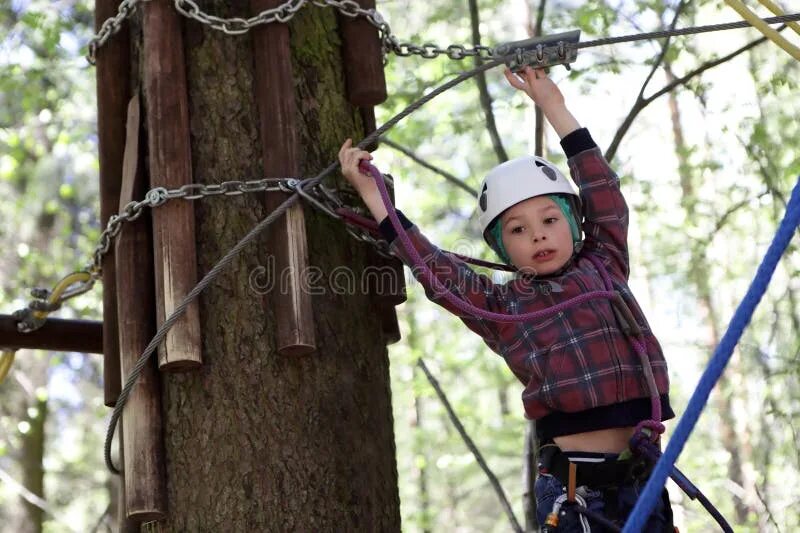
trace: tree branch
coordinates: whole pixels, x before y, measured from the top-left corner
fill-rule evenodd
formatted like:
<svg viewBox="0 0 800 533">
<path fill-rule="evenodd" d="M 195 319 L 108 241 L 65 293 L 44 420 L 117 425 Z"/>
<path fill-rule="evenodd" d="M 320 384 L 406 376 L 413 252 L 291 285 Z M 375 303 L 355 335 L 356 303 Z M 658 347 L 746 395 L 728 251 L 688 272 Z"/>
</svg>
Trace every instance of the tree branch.
<svg viewBox="0 0 800 533">
<path fill-rule="evenodd" d="M 475 77 L 479 89 L 481 105 L 484 111 L 487 129 L 493 144 L 494 150 L 500 163 L 507 161 L 508 157 L 497 130 L 494 115 L 492 109 L 492 100 L 488 90 L 485 73 L 482 72 Z M 479 45 L 481 36 L 479 26 L 479 16 L 477 0 L 469 0 L 469 7 L 473 41 L 474 45 Z M 480 66 L 483 62 L 480 56 L 475 56 L 475 62 L 476 66 Z"/>
<path fill-rule="evenodd" d="M 426 376 L 446 410 L 449 418 L 470 451 L 471 451 L 479 465 L 487 476 L 495 491 L 512 525 L 515 532 L 522 533 L 523 531 L 497 478 L 486 463 L 482 455 L 472 440 L 467 433 L 438 382 L 429 370 L 423 359 L 419 358 L 416 364 L 422 369 Z"/>
<path fill-rule="evenodd" d="M 720 58 L 706 62 L 683 76 L 666 85 L 661 89 L 652 95 L 637 102 L 631 110 L 623 123 L 617 131 L 610 145 L 605 154 L 606 159 L 610 161 L 615 155 L 621 140 L 627 132 L 630 127 L 633 120 L 644 108 L 658 98 L 680 86 L 686 85 L 692 79 L 698 76 L 704 72 L 729 61 L 747 51 L 767 41 L 766 37 L 761 37 Z M 786 27 L 785 25 L 776 29 L 776 31 L 783 31 Z"/>
<path fill-rule="evenodd" d="M 450 173 L 426 161 L 409 149 L 385 137 L 381 137 L 381 142 L 394 149 L 402 153 L 420 165 L 436 173 L 474 197 L 478 195 L 477 191 L 457 177 Z"/>
<path fill-rule="evenodd" d="M 656 71 L 660 66 L 669 48 L 671 38 L 667 37 L 664 41 L 660 53 L 654 62 L 650 71 L 643 83 L 635 102 L 622 124 L 618 129 L 609 147 L 606 152 L 605 156 L 608 161 L 612 160 L 617 150 L 622 138 L 631 126 L 635 118 L 648 103 L 644 97 L 644 92 Z M 677 24 L 680 15 L 687 3 L 688 2 L 682 0 L 676 8 L 669 30 L 674 30 Z"/>
</svg>

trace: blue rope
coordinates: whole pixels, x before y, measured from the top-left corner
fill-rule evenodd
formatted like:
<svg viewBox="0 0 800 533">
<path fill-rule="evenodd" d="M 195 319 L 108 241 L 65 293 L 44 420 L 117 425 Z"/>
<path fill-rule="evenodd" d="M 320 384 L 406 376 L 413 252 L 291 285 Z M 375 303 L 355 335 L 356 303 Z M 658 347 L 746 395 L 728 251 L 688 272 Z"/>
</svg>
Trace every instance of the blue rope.
<svg viewBox="0 0 800 533">
<path fill-rule="evenodd" d="M 735 347 L 765 291 L 780 259 L 800 223 L 800 176 L 787 206 L 785 215 L 748 291 L 736 311 L 727 330 L 700 380 L 683 416 L 678 423 L 666 449 L 657 463 L 645 488 L 630 515 L 622 533 L 641 532 L 659 497 L 664 484 L 696 423 L 707 401 L 711 391 L 721 375 L 730 358 Z"/>
</svg>

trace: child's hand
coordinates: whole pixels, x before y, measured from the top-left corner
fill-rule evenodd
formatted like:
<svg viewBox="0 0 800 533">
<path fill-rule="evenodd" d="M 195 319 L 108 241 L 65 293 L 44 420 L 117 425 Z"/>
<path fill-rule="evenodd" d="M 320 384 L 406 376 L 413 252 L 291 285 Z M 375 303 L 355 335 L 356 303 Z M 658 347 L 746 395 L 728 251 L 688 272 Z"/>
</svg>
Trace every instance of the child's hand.
<svg viewBox="0 0 800 533">
<path fill-rule="evenodd" d="M 520 74 L 514 74 L 509 69 L 505 69 L 505 75 L 508 81 L 514 88 L 524 91 L 541 109 L 545 116 L 561 139 L 580 127 L 579 123 L 566 107 L 564 97 L 557 85 L 548 77 L 543 69 L 536 69 L 526 66 Z"/>
<path fill-rule="evenodd" d="M 352 147 L 352 141 L 349 137 L 341 147 L 338 155 L 341 166 L 341 172 L 350 184 L 361 194 L 376 185 L 372 176 L 360 172 L 359 168 L 359 164 L 362 159 L 372 160 L 372 155 L 368 152 L 357 147 Z"/>
<path fill-rule="evenodd" d="M 507 67 L 504 73 L 510 85 L 517 89 L 525 92 L 545 112 L 565 105 L 564 97 L 557 85 L 548 77 L 544 69 L 534 69 L 529 66 L 525 66 L 520 74 L 515 74 Z"/>
</svg>

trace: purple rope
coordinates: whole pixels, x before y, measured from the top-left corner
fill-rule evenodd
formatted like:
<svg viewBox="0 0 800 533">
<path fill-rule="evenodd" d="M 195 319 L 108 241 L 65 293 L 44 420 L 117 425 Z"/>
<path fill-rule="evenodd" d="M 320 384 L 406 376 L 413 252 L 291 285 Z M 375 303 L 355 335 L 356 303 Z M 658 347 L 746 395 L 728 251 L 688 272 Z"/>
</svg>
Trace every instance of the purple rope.
<svg viewBox="0 0 800 533">
<path fill-rule="evenodd" d="M 366 160 L 362 160 L 359 165 L 361 171 L 367 171 L 375 180 L 389 219 L 413 265 L 422 275 L 425 281 L 432 286 L 435 296 L 441 295 L 446 301 L 460 311 L 477 317 L 497 322 L 519 322 L 544 318 L 591 300 L 601 298 L 613 299 L 616 295 L 610 276 L 599 258 L 589 255 L 589 259 L 601 274 L 606 290 L 588 292 L 545 309 L 528 313 L 515 315 L 491 312 L 477 307 L 463 300 L 446 289 L 426 264 L 414 246 L 398 218 L 381 173 L 377 168 Z M 664 430 L 661 420 L 661 403 L 646 348 L 640 338 L 631 337 L 631 341 L 643 367 L 650 395 L 652 420 L 643 425 L 637 426 L 637 431 L 643 427 L 653 429 L 652 439 L 656 440 Z"/>
<path fill-rule="evenodd" d="M 362 159 L 361 169 L 369 172 L 376 182 L 389 218 L 405 250 L 411 258 L 414 268 L 421 272 L 425 280 L 433 287 L 436 296 L 441 295 L 444 299 L 458 310 L 476 317 L 498 322 L 518 322 L 541 319 L 558 313 L 572 307 L 594 299 L 603 298 L 613 298 L 615 293 L 611 291 L 594 291 L 582 294 L 543 310 L 518 315 L 492 312 L 479 308 L 465 301 L 448 291 L 428 267 L 414 246 L 396 214 L 383 178 L 379 170 L 371 164 Z"/>
<path fill-rule="evenodd" d="M 652 370 L 651 362 L 647 353 L 646 346 L 643 340 L 643 334 L 635 337 L 631 336 L 630 340 L 640 360 L 643 370 L 648 388 L 651 404 L 651 421 L 645 421 L 637 425 L 636 431 L 637 433 L 644 427 L 654 430 L 652 437 L 653 441 L 657 440 L 660 434 L 664 432 L 664 426 L 660 423 L 662 417 L 660 397 Z M 613 286 L 611 278 L 600 259 L 592 255 L 588 255 L 588 258 L 599 272 L 604 283 L 606 290 L 613 291 Z"/>
</svg>

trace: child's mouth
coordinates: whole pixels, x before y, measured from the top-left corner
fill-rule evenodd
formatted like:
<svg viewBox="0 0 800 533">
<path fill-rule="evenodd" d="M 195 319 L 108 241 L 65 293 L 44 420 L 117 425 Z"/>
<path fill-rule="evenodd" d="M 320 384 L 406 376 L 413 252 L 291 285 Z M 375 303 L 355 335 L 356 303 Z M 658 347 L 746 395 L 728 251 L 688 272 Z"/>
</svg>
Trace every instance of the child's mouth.
<svg viewBox="0 0 800 533">
<path fill-rule="evenodd" d="M 549 260 L 554 256 L 555 252 L 554 250 L 545 250 L 535 253 L 533 259 L 536 261 L 545 261 Z"/>
</svg>

